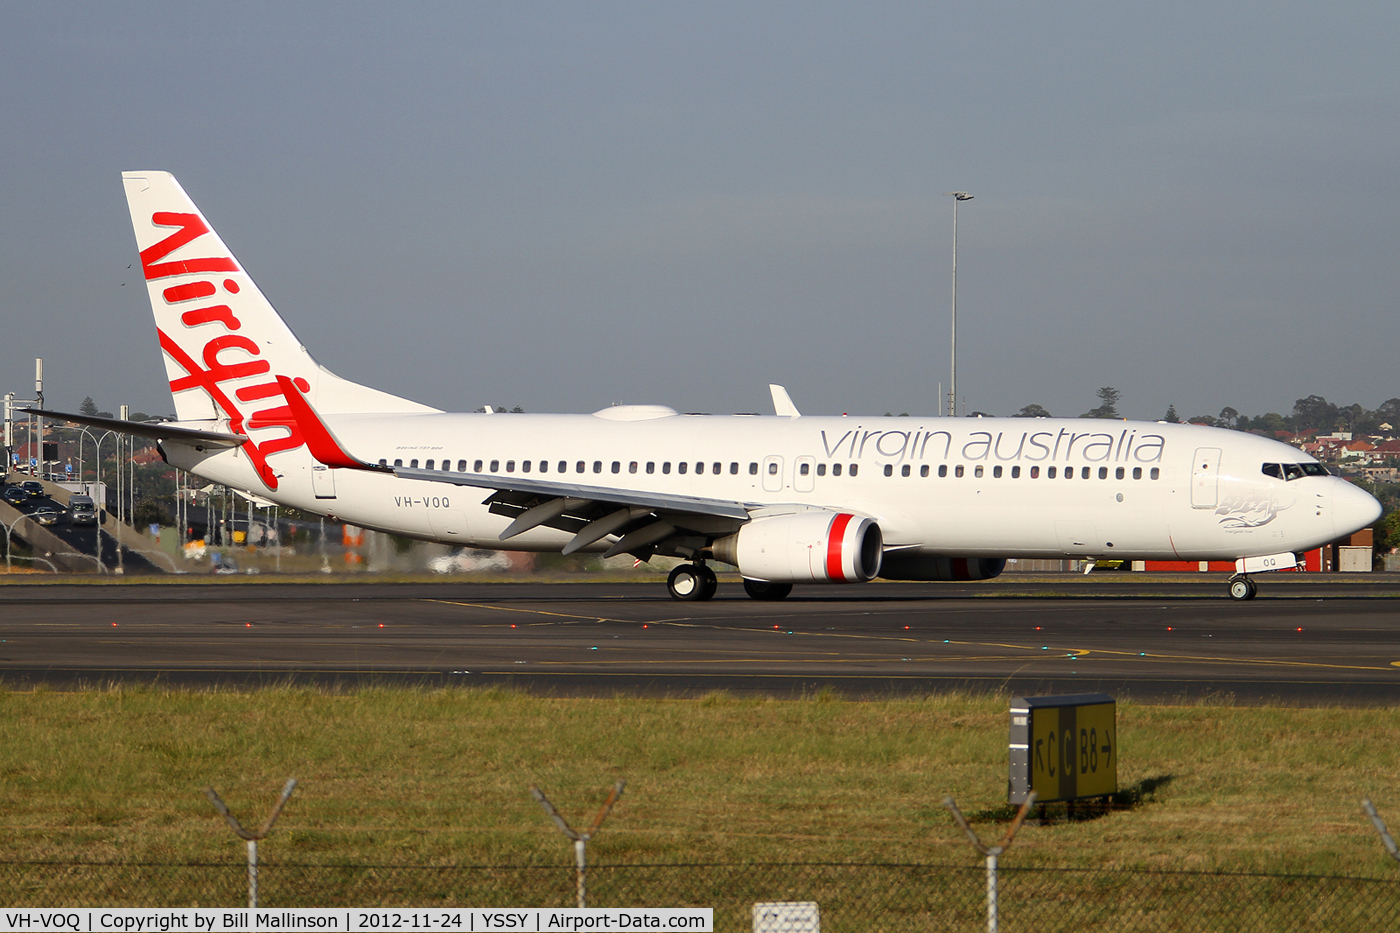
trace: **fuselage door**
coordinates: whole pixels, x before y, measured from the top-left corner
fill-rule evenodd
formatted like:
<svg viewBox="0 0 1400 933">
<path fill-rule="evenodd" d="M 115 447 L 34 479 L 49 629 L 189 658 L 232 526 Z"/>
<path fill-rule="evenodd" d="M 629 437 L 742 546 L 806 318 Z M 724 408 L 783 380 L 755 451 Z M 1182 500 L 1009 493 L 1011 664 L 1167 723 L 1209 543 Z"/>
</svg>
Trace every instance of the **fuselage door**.
<svg viewBox="0 0 1400 933">
<path fill-rule="evenodd" d="M 803 456 L 795 459 L 795 465 L 793 483 L 796 492 L 810 492 L 814 491 L 815 469 L 815 461 L 813 457 Z"/>
<path fill-rule="evenodd" d="M 1194 509 L 1216 508 L 1218 499 L 1218 475 L 1221 452 L 1220 448 L 1197 448 L 1192 467 L 1191 504 Z"/>
<path fill-rule="evenodd" d="M 781 456 L 771 455 L 764 458 L 762 465 L 762 484 L 765 491 L 772 492 L 780 492 L 784 489 L 783 460 Z"/>
<path fill-rule="evenodd" d="M 312 482 L 314 497 L 318 499 L 332 499 L 336 498 L 334 475 L 333 471 L 328 467 L 319 463 L 312 466 Z"/>
</svg>

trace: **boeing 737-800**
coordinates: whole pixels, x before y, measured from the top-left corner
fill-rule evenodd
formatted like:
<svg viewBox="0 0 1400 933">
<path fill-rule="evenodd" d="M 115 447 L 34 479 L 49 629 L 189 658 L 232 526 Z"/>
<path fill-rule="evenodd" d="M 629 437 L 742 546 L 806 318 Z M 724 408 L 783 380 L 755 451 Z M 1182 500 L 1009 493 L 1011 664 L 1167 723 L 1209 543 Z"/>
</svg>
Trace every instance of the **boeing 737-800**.
<svg viewBox="0 0 1400 933">
<path fill-rule="evenodd" d="M 144 425 L 63 413 L 61 417 L 156 438 L 167 463 L 262 499 L 388 533 L 470 547 L 680 557 L 667 586 L 676 599 L 707 599 L 716 593 L 711 561 L 736 565 L 752 598 L 783 598 L 798 583 L 854 584 L 874 580 L 977 580 L 999 575 L 1007 558 L 1235 560 L 1229 593 L 1238 600 L 1254 597 L 1253 573 L 1295 567 L 1296 554 L 1338 539 L 1377 520 L 1378 501 L 1287 444 L 1240 432 L 1180 424 L 1070 419 L 815 417 L 802 415 L 782 387 L 771 387 L 775 416 L 683 414 L 661 405 L 622 405 L 587 414 L 448 413 L 349 381 L 318 366 L 170 173 L 124 172 L 123 180 L 178 421 Z"/>
</svg>

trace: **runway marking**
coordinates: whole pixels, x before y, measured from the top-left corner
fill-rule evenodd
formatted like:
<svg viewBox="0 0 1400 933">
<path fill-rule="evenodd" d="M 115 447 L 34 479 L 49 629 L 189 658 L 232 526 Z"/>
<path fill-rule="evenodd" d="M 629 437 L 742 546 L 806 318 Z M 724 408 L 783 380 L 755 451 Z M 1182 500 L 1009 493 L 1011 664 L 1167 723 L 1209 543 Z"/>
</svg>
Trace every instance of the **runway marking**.
<svg viewBox="0 0 1400 933">
<path fill-rule="evenodd" d="M 602 622 L 611 622 L 625 624 L 661 624 L 659 623 L 634 623 L 630 620 L 615 619 L 606 617 L 598 617 L 585 614 L 573 613 L 561 613 L 542 610 L 474 603 L 437 599 L 424 599 L 420 601 L 488 610 L 511 612 Z"/>
</svg>

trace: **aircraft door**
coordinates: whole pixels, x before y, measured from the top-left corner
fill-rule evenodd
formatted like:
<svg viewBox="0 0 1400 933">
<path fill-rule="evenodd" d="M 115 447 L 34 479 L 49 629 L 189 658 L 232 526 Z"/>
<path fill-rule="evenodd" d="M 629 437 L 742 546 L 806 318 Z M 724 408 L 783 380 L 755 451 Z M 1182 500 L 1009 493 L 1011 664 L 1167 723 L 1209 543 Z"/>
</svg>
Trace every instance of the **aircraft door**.
<svg viewBox="0 0 1400 933">
<path fill-rule="evenodd" d="M 795 463 L 793 483 L 796 492 L 810 492 L 814 491 L 815 471 L 815 461 L 813 457 L 805 456 L 796 458 Z"/>
<path fill-rule="evenodd" d="M 334 475 L 333 471 L 328 467 L 319 463 L 312 466 L 312 482 L 314 497 L 318 499 L 332 499 L 336 498 Z"/>
<path fill-rule="evenodd" d="M 1194 509 L 1216 508 L 1218 499 L 1218 474 L 1221 452 L 1220 448 L 1197 448 L 1192 467 L 1191 504 Z"/>
<path fill-rule="evenodd" d="M 762 484 L 765 491 L 772 492 L 781 492 L 784 486 L 783 467 L 783 460 L 781 456 L 772 455 L 765 458 L 762 464 Z"/>
</svg>

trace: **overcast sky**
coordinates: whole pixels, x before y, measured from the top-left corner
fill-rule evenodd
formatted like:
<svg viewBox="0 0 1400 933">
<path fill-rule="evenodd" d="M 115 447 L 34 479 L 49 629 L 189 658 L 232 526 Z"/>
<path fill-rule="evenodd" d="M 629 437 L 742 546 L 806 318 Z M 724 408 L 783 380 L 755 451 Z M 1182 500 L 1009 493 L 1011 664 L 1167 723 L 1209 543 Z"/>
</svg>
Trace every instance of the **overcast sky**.
<svg viewBox="0 0 1400 933">
<path fill-rule="evenodd" d="M 936 413 L 948 379 L 953 189 L 976 195 L 958 209 L 959 387 L 967 409 L 1008 415 L 1033 402 L 1063 416 L 1095 408 L 1099 386 L 1118 387 L 1128 417 L 1283 411 L 1310 392 L 1371 408 L 1400 393 L 1400 236 L 1400 5 L 1379 3 L 793 3 L 93 4 L 2 0 L 0 69 L 0 391 L 30 392 L 34 357 L 44 356 L 49 408 L 72 410 L 89 394 L 104 408 L 172 411 L 135 249 L 119 176 L 122 170 L 171 170 L 314 355 L 341 375 L 448 410 L 518 404 L 530 411 L 589 411 L 617 402 L 663 403 L 685 411 L 771 411 L 766 384 L 783 382 L 804 413 Z"/>
</svg>

